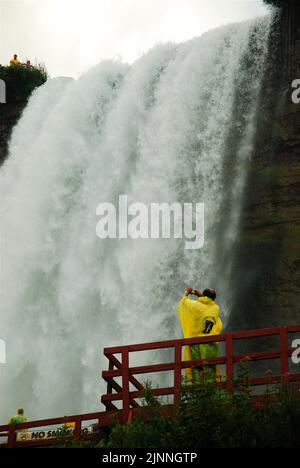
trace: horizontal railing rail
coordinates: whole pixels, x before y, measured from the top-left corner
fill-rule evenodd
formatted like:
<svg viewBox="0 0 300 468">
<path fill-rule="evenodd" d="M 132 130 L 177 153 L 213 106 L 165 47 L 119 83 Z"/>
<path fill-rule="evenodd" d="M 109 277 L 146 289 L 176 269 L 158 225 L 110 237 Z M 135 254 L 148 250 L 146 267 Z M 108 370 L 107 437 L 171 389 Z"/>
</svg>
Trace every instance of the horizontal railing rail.
<svg viewBox="0 0 300 468">
<path fill-rule="evenodd" d="M 155 396 L 173 395 L 175 405 L 179 402 L 182 383 L 182 370 L 193 367 L 217 365 L 225 366 L 225 374 L 219 384 L 232 393 L 235 384 L 234 379 L 234 371 L 235 365 L 246 360 L 253 362 L 264 361 L 279 361 L 280 373 L 264 377 L 249 377 L 248 384 L 253 387 L 289 381 L 294 382 L 300 381 L 300 373 L 289 374 L 289 359 L 295 350 L 289 346 L 288 338 L 290 334 L 300 332 L 300 325 L 292 325 L 263 329 L 232 332 L 219 335 L 162 341 L 105 348 L 104 354 L 108 360 L 108 370 L 102 372 L 102 377 L 107 383 L 107 393 L 100 398 L 107 410 L 119 410 L 115 403 L 121 403 L 125 421 L 129 416 L 131 409 L 137 408 L 139 404 L 136 400 L 144 396 L 144 386 L 136 376 L 148 374 L 157 374 L 168 371 L 173 372 L 173 385 L 154 389 L 152 391 Z M 213 342 L 224 343 L 225 347 L 224 355 L 214 358 L 182 361 L 182 347 L 195 344 L 210 343 Z M 156 351 L 173 348 L 173 361 L 134 366 L 129 366 L 131 354 L 142 351 Z M 234 347 L 237 342 L 245 341 L 250 339 L 268 337 L 279 337 L 279 344 L 277 349 L 244 353 L 234 353 Z M 130 383 L 136 389 L 130 391 Z M 121 379 L 121 383 L 115 382 L 117 378 Z M 120 359 L 115 355 L 121 355 Z"/>
<path fill-rule="evenodd" d="M 54 432 L 59 431 L 58 427 L 53 429 L 52 426 L 63 425 L 67 423 L 75 423 L 74 430 L 70 436 L 73 439 L 77 441 L 94 439 L 98 437 L 98 430 L 109 426 L 115 419 L 115 413 L 103 412 L 94 412 L 96 413 L 91 413 L 47 419 L 24 422 L 24 423 L 0 425 L 0 443 L 0 448 L 19 448 L 31 446 L 50 445 L 54 445 L 62 443 L 68 439 L 68 435 L 57 437 L 41 438 L 41 433 L 45 434 L 49 431 Z M 91 431 L 86 433 L 84 431 L 83 423 L 92 420 L 98 421 L 91 426 Z M 26 436 L 32 432 L 36 433 L 36 439 L 26 440 Z M 24 441 L 20 440 L 20 436 L 24 436 Z M 3 438 L 8 440 L 1 442 Z M 38 429 L 35 431 L 28 431 Z"/>
<path fill-rule="evenodd" d="M 62 443 L 71 438 L 76 441 L 89 440 L 97 440 L 101 428 L 105 430 L 116 421 L 126 423 L 131 420 L 134 414 L 138 414 L 142 409 L 138 401 L 144 396 L 145 386 L 138 379 L 140 375 L 152 375 L 167 371 L 172 372 L 172 384 L 151 389 L 154 396 L 171 396 L 174 403 L 161 406 L 161 412 L 169 415 L 181 399 L 182 379 L 182 373 L 185 369 L 200 366 L 220 365 L 224 367 L 225 372 L 218 384 L 229 392 L 234 390 L 235 365 L 244 361 L 257 362 L 265 360 L 273 362 L 277 360 L 280 369 L 280 373 L 259 377 L 249 376 L 248 382 L 250 386 L 256 387 L 269 384 L 288 382 L 297 382 L 300 386 L 300 372 L 290 372 L 290 358 L 295 350 L 289 342 L 289 335 L 300 333 L 300 325 L 293 325 L 257 330 L 251 330 L 225 333 L 221 335 L 172 340 L 122 346 L 116 346 L 104 349 L 104 354 L 108 360 L 108 369 L 102 372 L 103 378 L 107 384 L 107 393 L 101 396 L 101 400 L 107 411 L 54 418 L 0 426 L 0 448 L 19 448 L 33 446 L 54 445 Z M 216 358 L 182 361 L 182 347 L 194 344 L 213 342 L 223 343 L 224 349 L 224 354 Z M 130 366 L 130 358 L 132 354 L 141 351 L 159 351 L 165 349 L 173 349 L 173 359 L 163 363 L 155 363 Z M 280 339 L 277 349 L 254 351 L 247 353 L 235 353 L 235 344 L 244 340 L 273 337 Z M 68 423 L 75 423 L 68 437 L 56 437 L 56 433 L 60 428 L 50 429 L 54 426 L 64 425 Z M 53 431 L 54 436 L 43 438 L 40 434 L 49 431 Z M 89 426 L 83 425 L 92 420 L 97 421 Z M 122 407 L 118 408 L 117 403 Z"/>
</svg>

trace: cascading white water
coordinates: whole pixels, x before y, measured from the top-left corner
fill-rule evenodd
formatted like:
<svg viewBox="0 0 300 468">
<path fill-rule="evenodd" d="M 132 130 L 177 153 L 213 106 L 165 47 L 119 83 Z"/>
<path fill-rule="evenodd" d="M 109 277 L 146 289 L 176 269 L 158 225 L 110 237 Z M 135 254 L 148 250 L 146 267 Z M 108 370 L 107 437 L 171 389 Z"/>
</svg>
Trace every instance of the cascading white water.
<svg viewBox="0 0 300 468">
<path fill-rule="evenodd" d="M 230 313 L 230 299 L 227 288 L 235 239 L 238 231 L 239 207 L 245 176 L 245 166 L 252 152 L 256 118 L 272 16 L 253 21 L 223 27 L 181 45 L 158 45 L 130 67 L 120 63 L 104 62 L 76 81 L 65 79 L 52 79 L 34 94 L 13 133 L 9 157 L 1 170 L 1 337 L 7 344 L 7 364 L 1 368 L 1 419 L 10 416 L 18 405 L 23 405 L 30 419 L 98 410 L 101 390 L 100 371 L 104 363 L 101 355 L 103 346 L 136 342 L 161 340 L 181 336 L 175 307 L 186 283 L 200 287 L 216 286 L 224 317 Z M 129 201 L 152 202 L 205 202 L 205 247 L 200 250 L 184 250 L 184 240 L 101 240 L 96 237 L 96 206 L 102 202 L 117 202 L 119 194 L 128 194 Z"/>
</svg>

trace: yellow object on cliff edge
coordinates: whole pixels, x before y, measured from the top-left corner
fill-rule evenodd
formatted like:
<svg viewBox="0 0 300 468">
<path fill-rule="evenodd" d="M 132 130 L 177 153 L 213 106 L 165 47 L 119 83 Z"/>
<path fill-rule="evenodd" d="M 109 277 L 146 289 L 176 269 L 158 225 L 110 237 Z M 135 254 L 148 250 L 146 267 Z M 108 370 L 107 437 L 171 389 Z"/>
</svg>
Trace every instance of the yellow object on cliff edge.
<svg viewBox="0 0 300 468">
<path fill-rule="evenodd" d="M 21 65 L 21 62 L 17 59 L 14 58 L 10 60 L 10 66 L 16 66 Z"/>
</svg>

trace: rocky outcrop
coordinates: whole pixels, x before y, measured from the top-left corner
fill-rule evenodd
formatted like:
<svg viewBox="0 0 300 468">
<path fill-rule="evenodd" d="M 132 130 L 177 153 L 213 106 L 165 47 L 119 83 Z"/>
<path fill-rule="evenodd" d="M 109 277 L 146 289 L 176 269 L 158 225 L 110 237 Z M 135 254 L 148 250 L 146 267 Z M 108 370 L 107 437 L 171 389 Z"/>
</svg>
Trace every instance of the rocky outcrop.
<svg viewBox="0 0 300 468">
<path fill-rule="evenodd" d="M 26 105 L 26 102 L 21 102 L 17 103 L 0 104 L 0 166 L 4 160 L 7 156 L 9 142 L 12 130 L 18 121 L 22 113 L 22 112 Z"/>
<path fill-rule="evenodd" d="M 257 125 L 256 148 L 248 169 L 248 176 L 244 196 L 244 204 L 242 213 L 240 237 L 236 247 L 232 281 L 233 311 L 229 323 L 229 329 L 238 329 L 287 324 L 300 323 L 300 132 L 300 104 L 292 104 L 292 81 L 300 77 L 300 1 L 290 0 L 275 25 L 271 40 L 273 46 L 269 64 L 267 68 L 260 104 L 260 117 Z"/>
<path fill-rule="evenodd" d="M 18 121 L 33 91 L 38 87 L 42 85 L 46 82 L 48 76 L 46 70 L 40 66 L 29 68 L 22 66 L 6 66 L 0 65 L 0 79 L 5 82 L 6 92 L 6 104 L 0 103 L 0 166 L 7 156 L 9 142 L 12 129 Z"/>
</svg>

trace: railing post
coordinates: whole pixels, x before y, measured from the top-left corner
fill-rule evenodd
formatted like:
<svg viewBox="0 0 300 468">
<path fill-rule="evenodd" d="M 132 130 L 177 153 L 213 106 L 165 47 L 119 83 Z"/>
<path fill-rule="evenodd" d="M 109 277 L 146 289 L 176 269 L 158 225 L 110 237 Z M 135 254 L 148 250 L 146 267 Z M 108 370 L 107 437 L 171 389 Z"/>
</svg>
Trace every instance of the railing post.
<svg viewBox="0 0 300 468">
<path fill-rule="evenodd" d="M 109 395 L 113 393 L 113 388 L 111 384 L 112 383 L 107 383 L 107 394 Z M 109 365 L 108 370 L 111 371 L 114 369 L 114 365 L 112 361 L 111 360 L 110 358 L 109 361 Z M 108 410 L 107 406 L 106 409 L 107 410 Z"/>
<path fill-rule="evenodd" d="M 181 380 L 182 354 L 181 343 L 176 343 L 174 350 L 174 357 L 175 361 L 174 372 L 174 403 L 175 409 L 177 408 L 180 402 L 181 394 Z"/>
<path fill-rule="evenodd" d="M 81 438 L 81 426 L 82 422 L 80 417 L 76 417 L 75 421 L 74 438 L 76 440 L 80 440 Z"/>
<path fill-rule="evenodd" d="M 289 371 L 288 350 L 288 340 L 287 327 L 282 326 L 284 327 L 280 327 L 279 336 L 280 334 L 280 356 L 281 376 L 281 380 L 284 381 L 284 377 Z"/>
<path fill-rule="evenodd" d="M 122 391 L 123 419 L 124 423 L 127 423 L 129 418 L 130 403 L 129 394 L 129 352 L 127 347 L 122 350 L 122 368 L 121 372 L 122 376 Z"/>
<path fill-rule="evenodd" d="M 228 393 L 232 393 L 233 391 L 233 386 L 234 368 L 234 364 L 233 353 L 234 349 L 233 344 L 233 335 L 229 333 L 226 337 L 226 386 Z"/>
<path fill-rule="evenodd" d="M 11 424 L 10 426 L 9 424 L 8 435 L 8 440 L 7 447 L 9 448 L 13 448 L 15 447 L 16 437 L 16 428 L 15 424 Z"/>
</svg>

